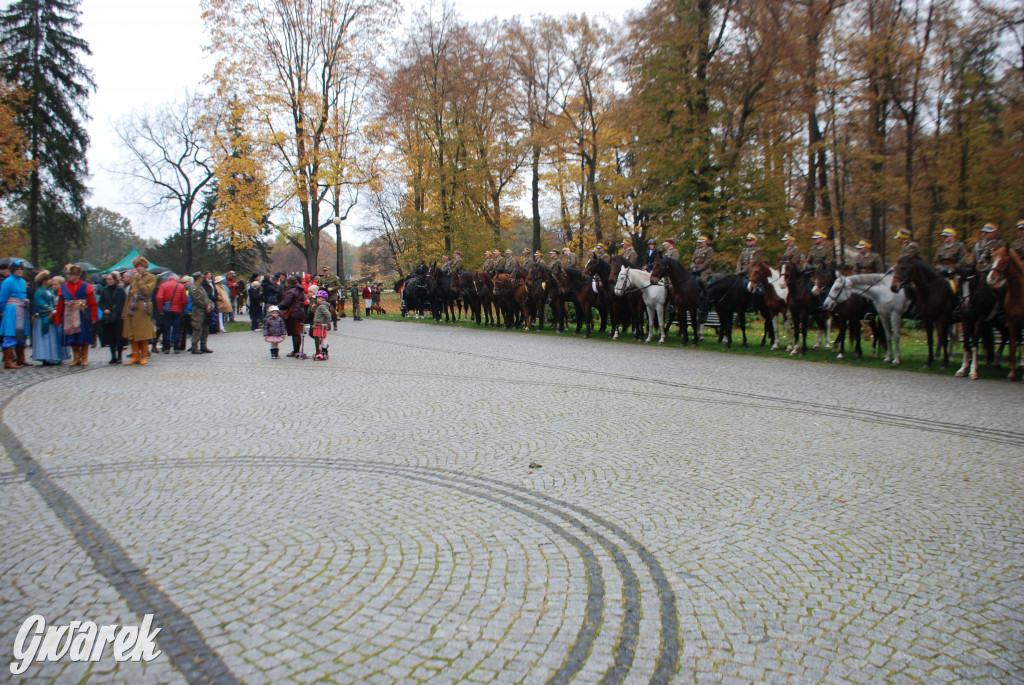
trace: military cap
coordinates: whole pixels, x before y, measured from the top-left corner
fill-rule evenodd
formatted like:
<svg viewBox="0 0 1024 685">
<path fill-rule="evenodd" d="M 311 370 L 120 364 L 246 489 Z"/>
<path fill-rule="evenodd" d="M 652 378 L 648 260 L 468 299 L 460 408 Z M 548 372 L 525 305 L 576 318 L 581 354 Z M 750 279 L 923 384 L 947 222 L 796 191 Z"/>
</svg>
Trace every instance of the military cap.
<svg viewBox="0 0 1024 685">
<path fill-rule="evenodd" d="M 870 249 L 872 245 L 869 241 L 861 240 L 857 243 L 856 248 L 859 249 L 866 248 Z"/>
<path fill-rule="evenodd" d="M 903 228 L 899 228 L 896 232 L 894 237 L 898 239 L 910 239 L 910 234 L 907 230 Z"/>
<path fill-rule="evenodd" d="M 820 238 L 823 239 L 828 238 L 826 234 L 820 231 L 817 231 L 812 234 L 812 239 L 816 239 Z"/>
<path fill-rule="evenodd" d="M 748 233 L 746 237 L 746 240 L 752 240 L 756 241 L 757 240 L 757 236 L 753 233 Z"/>
<path fill-rule="evenodd" d="M 997 227 L 994 223 L 990 222 L 984 225 L 980 231 L 990 233 L 995 231 L 996 233 Z"/>
<path fill-rule="evenodd" d="M 783 237 L 782 240 L 785 241 L 795 241 L 796 239 L 793 235 L 787 232 Z M 750 238 L 748 235 L 748 239 Z"/>
<path fill-rule="evenodd" d="M 945 227 L 941 232 L 940 236 L 955 236 L 955 232 L 953 228 L 951 227 Z"/>
</svg>

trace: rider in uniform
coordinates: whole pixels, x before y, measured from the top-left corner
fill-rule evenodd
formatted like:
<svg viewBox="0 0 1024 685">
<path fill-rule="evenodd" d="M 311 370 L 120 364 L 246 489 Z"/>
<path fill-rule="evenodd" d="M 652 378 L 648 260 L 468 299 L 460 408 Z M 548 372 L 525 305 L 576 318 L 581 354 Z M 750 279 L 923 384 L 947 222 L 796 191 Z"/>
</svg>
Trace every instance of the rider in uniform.
<svg viewBox="0 0 1024 685">
<path fill-rule="evenodd" d="M 1005 246 L 1005 243 L 995 235 L 997 228 L 995 224 L 990 222 L 981 228 L 982 238 L 974 245 L 974 256 L 975 266 L 977 270 L 985 275 L 991 270 L 992 266 L 993 253 L 997 249 Z"/>
<path fill-rule="evenodd" d="M 826 242 L 827 237 L 825 233 L 818 231 L 812 234 L 814 245 L 811 247 L 807 256 L 807 266 L 815 270 L 820 267 L 830 268 L 834 268 L 835 264 L 834 247 Z"/>
<path fill-rule="evenodd" d="M 542 252 L 538 250 L 534 254 L 534 262 L 536 266 L 540 267 L 542 266 L 546 268 L 547 266 L 544 261 Z"/>
<path fill-rule="evenodd" d="M 550 263 L 549 268 L 553 270 L 557 267 L 561 267 L 561 261 L 558 250 L 552 249 L 549 253 L 551 259 Z"/>
<path fill-rule="evenodd" d="M 679 252 L 675 245 L 675 241 L 672 239 L 666 239 L 663 243 L 663 254 L 664 258 L 671 258 L 679 261 Z"/>
<path fill-rule="evenodd" d="M 942 242 L 936 249 L 934 255 L 934 265 L 949 276 L 968 266 L 969 262 L 967 249 L 963 243 L 956 240 L 955 230 L 948 226 L 942 230 L 941 235 Z"/>
<path fill-rule="evenodd" d="M 920 249 L 917 243 L 911 240 L 910 234 L 905 228 L 899 228 L 896 233 L 895 237 L 901 245 L 901 251 L 898 259 L 907 256 L 914 258 L 920 258 Z"/>
<path fill-rule="evenodd" d="M 484 261 L 481 270 L 488 273 L 493 273 L 495 266 L 494 261 L 491 257 L 491 251 L 484 251 Z"/>
<path fill-rule="evenodd" d="M 460 273 L 463 268 L 463 262 L 460 251 L 455 251 L 452 256 L 454 257 L 449 266 L 449 274 L 454 275 Z"/>
<path fill-rule="evenodd" d="M 505 269 L 511 273 L 514 273 L 519 267 L 519 263 L 513 254 L 511 249 L 505 249 Z"/>
<path fill-rule="evenodd" d="M 863 274 L 882 273 L 884 269 L 882 258 L 878 253 L 871 251 L 871 243 L 862 239 L 856 246 L 858 253 L 854 261 L 854 274 Z"/>
<path fill-rule="evenodd" d="M 492 254 L 494 258 L 494 267 L 495 271 L 505 270 L 506 266 L 506 260 L 501 254 L 500 250 L 493 250 Z"/>
<path fill-rule="evenodd" d="M 450 273 L 451 267 L 451 263 L 450 258 L 446 255 L 442 255 L 443 262 L 441 266 L 441 269 L 446 275 Z"/>
<path fill-rule="evenodd" d="M 707 284 L 712 274 L 714 251 L 708 243 L 708 238 L 704 235 L 700 235 L 697 240 L 697 245 L 690 266 L 691 271 L 698 277 L 703 284 Z"/>
<path fill-rule="evenodd" d="M 639 258 L 632 245 L 632 241 L 627 238 L 621 242 L 622 252 L 622 258 L 629 266 L 637 266 Z"/>
<path fill-rule="evenodd" d="M 746 237 L 746 247 L 742 249 L 737 262 L 737 273 L 741 273 L 746 274 L 751 266 L 761 263 L 763 258 L 763 249 L 756 244 L 757 240 L 757 236 L 753 233 L 749 233 Z"/>
<path fill-rule="evenodd" d="M 521 267 L 528 272 L 534 265 L 535 262 L 533 257 L 529 248 L 524 248 L 522 260 Z"/>
<path fill-rule="evenodd" d="M 598 258 L 607 263 L 610 263 L 611 258 L 609 254 L 605 251 L 605 247 L 602 243 L 598 243 L 595 247 L 595 253 Z"/>
<path fill-rule="evenodd" d="M 644 270 L 650 273 L 653 269 L 654 260 L 660 257 L 660 253 L 657 249 L 657 244 L 655 238 L 650 238 L 647 243 L 648 248 L 645 257 Z"/>
<path fill-rule="evenodd" d="M 1024 220 L 1022 220 L 1017 222 L 1016 226 L 1018 237 L 1011 244 L 1011 249 L 1017 252 L 1018 256 L 1024 261 Z"/>
<path fill-rule="evenodd" d="M 563 267 L 568 268 L 578 268 L 578 256 L 567 246 L 563 248 L 563 261 L 564 259 Z"/>
<path fill-rule="evenodd" d="M 804 262 L 804 258 L 796 243 L 796 238 L 790 233 L 786 233 L 783 238 L 785 246 L 785 250 L 780 260 L 780 264 L 784 262 L 788 262 L 792 264 L 794 268 L 801 269 Z"/>
</svg>

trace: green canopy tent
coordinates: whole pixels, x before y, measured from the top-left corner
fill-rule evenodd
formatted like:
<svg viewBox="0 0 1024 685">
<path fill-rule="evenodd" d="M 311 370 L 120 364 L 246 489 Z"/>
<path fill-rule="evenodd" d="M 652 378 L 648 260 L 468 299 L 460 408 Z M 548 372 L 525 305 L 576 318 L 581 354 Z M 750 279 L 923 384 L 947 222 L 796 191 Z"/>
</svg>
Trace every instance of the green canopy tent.
<svg viewBox="0 0 1024 685">
<path fill-rule="evenodd" d="M 126 256 L 116 263 L 108 267 L 101 272 L 104 274 L 113 271 L 118 271 L 129 270 L 133 268 L 133 260 L 139 256 L 139 252 L 133 248 Z M 159 267 L 151 262 L 150 261 L 149 271 Z"/>
</svg>

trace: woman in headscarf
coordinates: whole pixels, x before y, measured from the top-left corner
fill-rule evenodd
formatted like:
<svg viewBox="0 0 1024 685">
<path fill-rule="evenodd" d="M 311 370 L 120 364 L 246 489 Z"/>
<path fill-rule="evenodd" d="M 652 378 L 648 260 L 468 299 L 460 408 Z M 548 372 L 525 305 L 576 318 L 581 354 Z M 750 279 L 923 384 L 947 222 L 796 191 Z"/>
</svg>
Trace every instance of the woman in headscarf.
<svg viewBox="0 0 1024 685">
<path fill-rule="evenodd" d="M 100 292 L 99 303 L 99 308 L 103 313 L 100 330 L 102 344 L 110 348 L 111 358 L 108 364 L 117 364 L 122 362 L 123 339 L 122 334 L 122 314 L 126 300 L 125 290 L 120 286 L 117 272 L 103 274 L 103 287 Z"/>
<path fill-rule="evenodd" d="M 0 286 L 0 306 L 3 312 L 0 322 L 0 331 L 5 369 L 18 369 L 24 366 L 33 366 L 25 358 L 24 351 L 30 324 L 30 309 L 27 297 L 27 284 L 23 277 L 24 265 L 19 261 L 13 261 L 10 266 L 10 274 Z"/>
<path fill-rule="evenodd" d="M 282 317 L 285 318 L 287 331 L 292 338 L 293 346 L 293 352 L 286 356 L 290 357 L 298 357 L 299 355 L 306 315 L 304 303 L 305 295 L 302 286 L 297 278 L 290 275 L 286 281 L 286 289 L 279 306 Z"/>
<path fill-rule="evenodd" d="M 87 366 L 89 348 L 93 340 L 93 328 L 98 320 L 97 304 L 92 286 L 81 279 L 83 269 L 75 264 L 67 267 L 67 280 L 61 288 L 57 308 L 57 320 L 63 327 L 63 344 L 72 347 L 73 359 L 70 366 Z"/>
<path fill-rule="evenodd" d="M 125 363 L 126 366 L 136 364 L 147 365 L 149 350 L 148 342 L 156 337 L 155 328 L 151 312 L 152 304 L 151 298 L 156 288 L 157 282 L 156 276 L 148 272 L 149 262 L 142 255 L 133 259 L 134 274 L 132 275 L 123 312 L 123 337 L 132 344 L 133 352 L 131 360 Z"/>
<path fill-rule="evenodd" d="M 45 366 L 61 364 L 69 355 L 62 343 L 62 327 L 56 323 L 56 313 L 57 297 L 54 286 L 54 280 L 49 271 L 43 270 L 34 279 L 36 285 L 32 307 L 32 359 L 41 363 Z"/>
</svg>

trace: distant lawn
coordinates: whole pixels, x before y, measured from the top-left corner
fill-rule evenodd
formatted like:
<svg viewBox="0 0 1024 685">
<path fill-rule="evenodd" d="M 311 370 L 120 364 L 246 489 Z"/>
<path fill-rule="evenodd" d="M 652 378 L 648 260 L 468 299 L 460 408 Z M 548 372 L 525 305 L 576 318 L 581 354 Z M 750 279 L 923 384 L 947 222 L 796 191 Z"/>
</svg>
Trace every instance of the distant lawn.
<svg viewBox="0 0 1024 685">
<path fill-rule="evenodd" d="M 810 363 L 826 363 L 862 367 L 893 368 L 882 363 L 883 352 L 877 358 L 871 357 L 871 332 L 865 331 L 862 343 L 865 358 L 857 360 L 847 339 L 845 359 L 837 359 L 834 353 L 825 349 L 811 350 L 818 333 L 812 329 L 808 336 L 808 351 L 805 357 L 792 357 L 781 349 L 774 352 L 760 344 L 764 329 L 763 322 L 748 313 L 747 329 L 748 347 L 740 347 L 742 340 L 738 327 L 734 325 L 733 338 L 734 346 L 730 349 L 719 343 L 714 329 L 706 329 L 700 349 L 719 352 L 725 355 L 734 354 L 796 359 Z M 901 365 L 898 370 L 948 375 L 952 376 L 959 367 L 962 359 L 961 346 L 956 342 L 948 369 L 942 370 L 936 362 L 931 369 L 922 367 L 927 358 L 927 345 L 925 332 L 917 329 L 918 321 L 906 320 L 902 329 L 901 344 Z M 425 325 L 445 325 L 471 329 L 484 328 L 466 319 L 453 324 L 435 324 L 428 314 L 426 319 L 403 318 L 400 314 L 400 296 L 396 293 L 384 293 L 380 302 L 387 312 L 384 316 L 375 314 L 370 317 Z M 999 366 L 985 366 L 983 354 L 979 362 L 979 378 L 1003 380 L 1009 371 L 1005 361 Z M 644 343 L 633 342 L 631 331 L 614 342 L 608 333 L 598 332 L 596 324 L 590 340 L 612 342 L 626 346 Z M 506 331 L 510 335 L 574 335 L 575 324 L 565 333 L 559 334 L 547 328 L 543 331 L 532 330 L 528 333 L 519 329 Z M 678 347 L 681 342 L 677 327 L 673 326 L 665 345 Z M 595 314 L 595 322 L 599 325 L 599 319 Z M 585 345 L 581 332 L 578 336 Z M 249 330 L 247 322 L 243 330 Z M 351 314 L 350 305 L 346 311 Z M 570 318 L 573 309 L 570 305 Z"/>
</svg>

